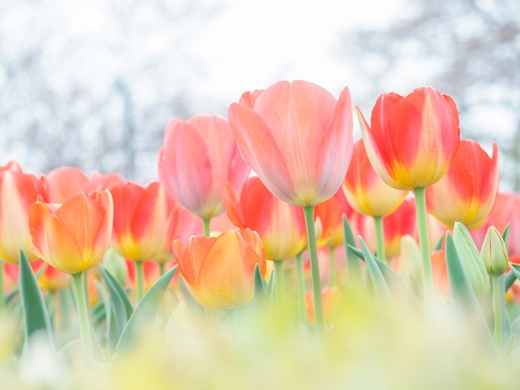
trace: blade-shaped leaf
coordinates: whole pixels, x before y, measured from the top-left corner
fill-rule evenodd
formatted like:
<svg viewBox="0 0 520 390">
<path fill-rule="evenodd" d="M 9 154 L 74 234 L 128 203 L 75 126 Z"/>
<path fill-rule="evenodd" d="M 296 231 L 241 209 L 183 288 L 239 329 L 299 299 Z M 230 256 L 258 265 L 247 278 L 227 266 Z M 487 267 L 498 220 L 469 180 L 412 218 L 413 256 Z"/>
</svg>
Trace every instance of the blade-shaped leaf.
<svg viewBox="0 0 520 390">
<path fill-rule="evenodd" d="M 391 301 L 390 291 L 389 290 L 386 282 L 381 271 L 372 255 L 364 242 L 360 236 L 359 241 L 361 246 L 364 259 L 367 266 L 367 270 L 370 277 L 376 298 L 383 302 Z"/>
<path fill-rule="evenodd" d="M 158 310 L 161 299 L 176 271 L 178 266 L 176 265 L 157 280 L 144 296 L 136 308 L 125 327 L 117 345 L 116 350 L 119 351 L 129 346 L 134 336 L 136 330 L 138 326 L 144 319 L 156 314 L 157 310 Z"/>
<path fill-rule="evenodd" d="M 273 305 L 275 301 L 274 282 L 274 273 L 272 270 L 267 284 L 266 293 L 267 298 L 269 302 L 270 307 L 271 306 Z"/>
<path fill-rule="evenodd" d="M 100 264 L 99 268 L 101 272 L 101 275 L 106 284 L 110 294 L 111 305 L 114 316 L 113 320 L 116 324 L 120 332 L 122 332 L 133 311 L 132 307 L 123 289 L 112 275 L 105 270 Z"/>
<path fill-rule="evenodd" d="M 35 276 L 29 264 L 29 262 L 23 250 L 20 251 L 19 277 L 20 291 L 25 324 L 26 343 L 32 335 L 38 331 L 43 332 L 47 335 L 48 339 L 51 344 L 53 339 L 52 335 L 50 322 L 43 298 Z"/>
<path fill-rule="evenodd" d="M 343 227 L 344 241 L 347 258 L 347 263 L 348 275 L 355 280 L 362 280 L 363 277 L 360 263 L 358 257 L 352 252 L 351 247 L 355 248 L 356 244 L 352 230 L 350 225 L 345 215 L 343 215 Z"/>
<path fill-rule="evenodd" d="M 256 264 L 254 274 L 254 295 L 255 305 L 258 307 L 262 307 L 264 306 L 266 302 L 266 298 L 265 285 L 261 274 L 260 269 L 258 264 Z"/>
<path fill-rule="evenodd" d="M 517 278 L 516 274 L 514 272 L 510 272 L 506 274 L 505 275 L 504 288 L 504 292 L 507 292 L 511 287 Z"/>
<path fill-rule="evenodd" d="M 503 240 L 507 249 L 509 249 L 510 233 L 510 223 L 508 223 L 502 235 Z"/>
</svg>

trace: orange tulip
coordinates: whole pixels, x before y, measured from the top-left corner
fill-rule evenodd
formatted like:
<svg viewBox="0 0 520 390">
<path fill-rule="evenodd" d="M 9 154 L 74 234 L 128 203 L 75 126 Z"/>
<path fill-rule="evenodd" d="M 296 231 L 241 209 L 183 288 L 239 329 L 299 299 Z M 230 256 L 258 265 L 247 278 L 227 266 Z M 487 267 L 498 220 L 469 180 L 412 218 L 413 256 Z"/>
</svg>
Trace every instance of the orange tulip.
<svg viewBox="0 0 520 390">
<path fill-rule="evenodd" d="M 30 261 L 34 260 L 37 256 L 33 255 L 29 225 L 29 207 L 33 203 L 40 197 L 47 200 L 47 195 L 40 181 L 33 175 L 24 173 L 20 170 L 16 169 L 7 169 L 0 173 L 0 258 L 9 263 L 18 264 L 20 253 L 20 249 L 23 249 Z"/>
<path fill-rule="evenodd" d="M 29 211 L 29 225 L 35 254 L 49 264 L 58 270 L 70 274 L 77 274 L 96 266 L 102 259 L 110 243 L 113 219 L 113 207 L 112 198 L 109 192 L 106 190 L 88 195 L 81 193 L 74 196 L 62 205 L 44 203 L 39 201 L 31 205 Z"/>
<path fill-rule="evenodd" d="M 265 253 L 262 248 L 260 238 L 258 234 L 248 229 L 239 231 L 229 231 L 216 238 L 212 237 L 192 236 L 185 248 L 179 240 L 175 240 L 173 245 L 174 257 L 185 280 L 195 300 L 206 308 L 222 310 L 234 309 L 245 305 L 253 298 L 254 290 L 254 271 L 257 263 L 263 277 L 266 271 Z"/>
<path fill-rule="evenodd" d="M 95 191 L 102 191 L 106 189 L 110 189 L 120 184 L 125 184 L 126 180 L 118 174 L 113 172 L 106 174 L 102 174 L 97 171 L 94 171 L 91 176 L 89 184 L 87 188 L 86 192 Z"/>
<path fill-rule="evenodd" d="M 442 95 L 436 90 L 430 87 L 416 89 L 406 97 L 393 93 L 380 95 L 372 112 L 370 128 L 360 110 L 356 107 L 368 156 L 373 167 L 382 180 L 392 187 L 399 189 L 413 189 L 419 187 L 426 187 L 439 181 L 449 168 L 459 145 L 460 134 L 458 112 L 455 104 L 449 96 Z"/>
<path fill-rule="evenodd" d="M 408 191 L 404 191 L 393 188 L 380 179 L 378 175 L 371 165 L 362 139 L 359 139 L 354 145 L 354 149 L 352 159 L 347 174 L 343 183 L 343 187 L 347 199 L 351 206 L 359 213 L 374 217 L 383 217 L 392 213 L 406 198 Z"/>
<path fill-rule="evenodd" d="M 344 298 L 344 295 L 338 287 L 332 287 L 322 292 L 322 294 L 324 317 L 326 323 L 330 323 L 341 307 L 341 304 Z M 315 322 L 314 305 L 314 301 L 312 291 L 308 291 L 305 297 L 306 308 L 308 320 L 313 326 Z"/>
<path fill-rule="evenodd" d="M 241 158 L 237 145 L 230 131 L 227 119 L 214 115 L 197 115 L 185 121 L 175 118 L 171 119 L 166 126 L 164 142 L 159 154 L 159 177 L 161 183 L 170 197 L 174 198 L 185 208 L 204 219 L 209 219 L 224 212 L 222 197 L 224 183 L 228 181 L 236 188 L 240 187 L 249 174 L 250 168 Z"/>
<path fill-rule="evenodd" d="M 498 165 L 498 145 L 493 142 L 493 157 L 489 157 L 479 144 L 471 140 L 462 140 L 452 164 L 444 177 L 437 183 L 427 188 L 426 193 L 426 199 L 428 211 L 449 228 L 453 228 L 454 222 L 461 222 L 471 230 L 479 227 L 483 224 L 494 202 L 496 196 L 499 176 Z"/>
<path fill-rule="evenodd" d="M 112 245 L 115 251 L 124 258 L 136 261 L 150 260 L 163 261 L 169 260 L 167 253 L 170 253 L 171 244 L 176 237 L 179 229 L 178 206 L 174 200 L 168 197 L 159 182 L 153 182 L 145 188 L 131 182 L 127 182 L 116 186 L 110 190 L 113 198 L 114 208 L 114 220 L 112 240 Z"/>
<path fill-rule="evenodd" d="M 257 232 L 261 239 L 268 260 L 284 260 L 292 257 L 302 251 L 306 244 L 306 230 L 303 212 L 301 208 L 282 202 L 272 194 L 268 190 L 258 177 L 251 177 L 244 183 L 239 197 L 234 187 L 230 183 L 226 183 L 226 187 L 224 195 L 224 204 L 228 215 L 233 224 L 241 229 L 248 228 Z"/>
<path fill-rule="evenodd" d="M 350 96 L 348 88 L 344 89 L 337 100 L 326 90 L 314 84 L 303 81 L 280 81 L 262 92 L 248 104 L 232 103 L 228 111 L 231 129 L 236 139 L 243 157 L 273 194 L 284 202 L 301 206 L 314 206 L 328 199 L 336 193 L 346 173 L 352 152 L 352 121 Z"/>
</svg>

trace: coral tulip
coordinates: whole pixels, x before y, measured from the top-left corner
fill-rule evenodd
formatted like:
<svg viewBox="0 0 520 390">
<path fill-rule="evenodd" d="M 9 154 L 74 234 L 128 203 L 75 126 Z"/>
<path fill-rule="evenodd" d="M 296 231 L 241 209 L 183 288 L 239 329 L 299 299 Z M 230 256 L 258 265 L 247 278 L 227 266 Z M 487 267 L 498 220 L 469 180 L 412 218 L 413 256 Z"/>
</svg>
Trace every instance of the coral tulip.
<svg viewBox="0 0 520 390">
<path fill-rule="evenodd" d="M 380 178 L 371 165 L 362 139 L 359 139 L 354 145 L 354 149 L 351 162 L 346 176 L 343 182 L 346 197 L 350 205 L 359 213 L 374 217 L 383 217 L 392 213 L 406 198 L 408 191 L 398 190 L 391 187 L 383 181 Z"/>
<path fill-rule="evenodd" d="M 75 167 L 65 166 L 53 170 L 46 175 L 42 175 L 42 180 L 47 187 L 49 203 L 53 203 L 62 204 L 75 195 L 82 192 L 87 192 L 86 190 L 90 183 L 90 180 L 86 174 L 81 170 Z"/>
<path fill-rule="evenodd" d="M 239 231 L 228 231 L 217 238 L 196 236 L 191 237 L 186 247 L 177 239 L 173 245 L 174 257 L 194 299 L 206 308 L 221 310 L 234 309 L 245 305 L 253 298 L 254 290 L 254 270 L 258 263 L 261 275 L 265 276 L 266 268 L 265 253 L 262 248 L 260 238 L 258 234 L 248 229 Z"/>
<path fill-rule="evenodd" d="M 114 220 L 112 240 L 112 245 L 115 251 L 124 258 L 135 261 L 152 260 L 169 260 L 163 256 L 169 249 L 179 230 L 178 204 L 168 196 L 159 182 L 152 182 L 145 188 L 131 182 L 127 182 L 116 186 L 110 190 L 113 198 L 114 208 Z"/>
<path fill-rule="evenodd" d="M 462 140 L 452 164 L 447 172 L 440 181 L 428 187 L 426 191 L 426 199 L 428 211 L 449 228 L 453 228 L 454 222 L 461 222 L 471 230 L 479 227 L 484 223 L 496 197 L 499 177 L 498 164 L 498 145 L 493 142 L 493 157 L 489 157 L 479 144 L 471 140 Z"/>
<path fill-rule="evenodd" d="M 29 225 L 35 254 L 58 270 L 70 274 L 77 274 L 96 266 L 102 259 L 109 245 L 112 231 L 113 213 L 112 197 L 108 191 L 87 195 L 83 193 L 74 196 L 62 205 L 48 204 L 41 202 L 37 202 L 31 205 L 29 211 Z"/>
<path fill-rule="evenodd" d="M 282 202 L 268 190 L 258 177 L 251 177 L 245 181 L 239 196 L 231 184 L 227 182 L 224 197 L 224 203 L 229 217 L 233 224 L 241 229 L 248 228 L 257 232 L 260 237 L 268 260 L 283 260 L 291 258 L 304 249 L 306 242 L 306 231 L 304 217 L 301 208 Z"/>
<path fill-rule="evenodd" d="M 230 131 L 227 119 L 214 115 L 197 115 L 185 121 L 175 118 L 171 119 L 168 123 L 165 130 L 164 144 L 160 150 L 159 161 L 159 179 L 169 196 L 176 199 L 181 205 L 193 213 L 207 220 L 224 212 L 222 193 L 225 182 L 230 181 L 235 188 L 240 187 L 249 174 L 250 168 L 241 158 L 237 145 Z"/>
<path fill-rule="evenodd" d="M 8 169 L 0 173 L 0 258 L 9 263 L 17 264 L 19 261 L 20 249 L 23 249 L 29 260 L 33 260 L 37 257 L 33 254 L 29 224 L 29 209 L 32 203 L 36 202 L 39 196 L 46 201 L 47 195 L 41 182 L 33 175 L 24 173 L 20 170 L 16 169 Z"/>
<path fill-rule="evenodd" d="M 322 202 L 331 197 L 339 188 L 348 168 L 352 150 L 352 120 L 350 95 L 347 87 L 342 91 L 338 101 L 327 91 L 317 85 L 303 81 L 281 81 L 268 88 L 257 97 L 252 108 L 246 104 L 234 103 L 229 107 L 229 118 L 232 131 L 237 141 L 242 155 L 272 193 L 285 202 L 301 206 L 313 206 Z"/>
<path fill-rule="evenodd" d="M 329 324 L 340 309 L 344 296 L 340 289 L 337 287 L 332 287 L 322 292 L 325 322 Z M 307 316 L 310 323 L 314 325 L 315 321 L 314 309 L 313 302 L 313 296 L 310 290 L 305 296 Z"/>
<path fill-rule="evenodd" d="M 367 154 L 376 172 L 390 186 L 400 189 L 414 189 L 418 187 L 426 187 L 440 180 L 448 169 L 458 148 L 460 136 L 458 113 L 455 103 L 449 96 L 442 95 L 435 89 L 428 87 L 416 89 L 406 97 L 393 93 L 380 95 L 372 112 L 371 125 L 370 129 L 361 112 L 356 108 L 359 117 Z"/>
</svg>

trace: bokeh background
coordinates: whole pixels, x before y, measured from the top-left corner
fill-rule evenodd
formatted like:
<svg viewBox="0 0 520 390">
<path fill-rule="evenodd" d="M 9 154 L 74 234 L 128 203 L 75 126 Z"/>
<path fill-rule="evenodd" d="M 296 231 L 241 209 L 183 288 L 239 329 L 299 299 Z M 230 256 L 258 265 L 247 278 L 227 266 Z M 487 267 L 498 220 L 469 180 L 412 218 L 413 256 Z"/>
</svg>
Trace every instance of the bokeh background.
<svg viewBox="0 0 520 390">
<path fill-rule="evenodd" d="M 64 165 L 78 166 L 86 171 L 119 172 L 129 179 L 143 183 L 157 178 L 156 160 L 166 122 L 175 115 L 183 119 L 199 113 L 226 114 L 228 105 L 245 91 L 264 88 L 282 79 L 304 79 L 321 85 L 337 96 L 345 85 L 349 86 L 354 102 L 368 115 L 380 93 L 393 91 L 405 95 L 417 86 L 430 85 L 453 97 L 460 108 L 462 137 L 478 139 L 489 151 L 491 142 L 498 141 L 501 151 L 501 189 L 520 190 L 520 0 L 472 0 L 316 1 L 264 0 L 0 0 L 0 164 L 14 158 L 28 171 L 39 174 Z"/>
</svg>

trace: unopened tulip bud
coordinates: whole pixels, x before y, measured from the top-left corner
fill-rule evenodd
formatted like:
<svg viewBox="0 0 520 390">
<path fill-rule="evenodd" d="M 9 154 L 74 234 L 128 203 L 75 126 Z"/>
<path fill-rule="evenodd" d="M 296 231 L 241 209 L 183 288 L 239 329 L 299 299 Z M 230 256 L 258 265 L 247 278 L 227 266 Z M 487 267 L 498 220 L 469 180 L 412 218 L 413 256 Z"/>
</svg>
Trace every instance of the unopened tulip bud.
<svg viewBox="0 0 520 390">
<path fill-rule="evenodd" d="M 481 251 L 481 256 L 489 275 L 501 276 L 507 269 L 509 261 L 506 247 L 501 235 L 495 227 L 491 226 L 488 230 L 483 243 Z"/>
</svg>

